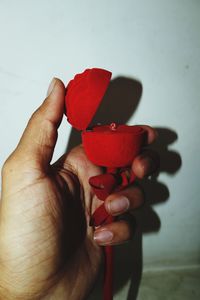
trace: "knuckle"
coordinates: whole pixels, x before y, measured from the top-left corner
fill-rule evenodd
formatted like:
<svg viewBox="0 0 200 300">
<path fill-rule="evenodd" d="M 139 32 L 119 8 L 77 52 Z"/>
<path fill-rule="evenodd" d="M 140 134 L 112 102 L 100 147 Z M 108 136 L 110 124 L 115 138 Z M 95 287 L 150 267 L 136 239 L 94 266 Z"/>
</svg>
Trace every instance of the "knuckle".
<svg viewBox="0 0 200 300">
<path fill-rule="evenodd" d="M 10 155 L 6 160 L 3 165 L 2 168 L 2 175 L 6 174 L 12 169 L 13 161 L 12 155 Z"/>
<path fill-rule="evenodd" d="M 30 121 L 29 119 L 29 123 L 31 123 L 39 118 L 41 114 L 41 108 L 39 108 L 41 107 L 37 108 L 31 116 Z"/>
<path fill-rule="evenodd" d="M 132 239 L 135 233 L 136 229 L 136 221 L 134 216 L 130 213 L 125 213 L 127 214 L 122 215 L 120 219 L 119 217 L 120 223 L 122 223 L 124 228 L 123 232 L 124 232 L 122 237 L 125 241 L 130 240 Z"/>
<path fill-rule="evenodd" d="M 122 243 L 127 241 L 131 239 L 132 235 L 132 229 L 128 221 L 124 219 L 125 220 L 121 220 L 119 224 L 118 229 L 115 233 L 115 238 L 114 242 L 118 242 Z"/>
<path fill-rule="evenodd" d="M 127 236 L 127 240 L 131 240 L 133 237 L 135 232 L 135 228 L 133 228 L 132 224 L 129 224 L 128 222 Z"/>
<path fill-rule="evenodd" d="M 135 192 L 137 199 L 143 202 L 144 200 L 144 191 L 141 186 L 139 186 L 139 185 L 135 187 Z"/>
<path fill-rule="evenodd" d="M 126 241 L 130 240 L 132 237 L 132 229 L 130 223 L 126 220 L 123 221 L 124 225 L 124 233 L 122 237 L 123 240 Z"/>
<path fill-rule="evenodd" d="M 143 204 L 145 200 L 145 196 L 144 191 L 142 188 L 142 187 L 135 183 L 133 187 L 129 192 L 128 199 L 129 197 L 130 203 L 130 210 L 134 209 L 138 207 Z"/>
<path fill-rule="evenodd" d="M 127 217 L 128 229 L 129 235 L 129 239 L 132 239 L 135 234 L 136 230 L 136 221 L 134 217 L 130 214 L 129 215 L 128 219 Z"/>
<path fill-rule="evenodd" d="M 39 107 L 35 110 L 31 116 L 30 121 L 30 122 L 33 121 L 37 120 L 43 117 L 45 112 L 46 112 L 47 106 L 48 108 L 49 97 L 47 97 Z"/>
</svg>

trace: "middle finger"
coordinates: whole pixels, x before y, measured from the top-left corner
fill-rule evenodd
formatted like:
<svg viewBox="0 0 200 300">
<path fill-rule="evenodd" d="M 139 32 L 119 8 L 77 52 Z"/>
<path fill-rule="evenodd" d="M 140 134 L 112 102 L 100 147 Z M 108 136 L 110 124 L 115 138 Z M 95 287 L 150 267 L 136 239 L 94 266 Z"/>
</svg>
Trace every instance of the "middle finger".
<svg viewBox="0 0 200 300">
<path fill-rule="evenodd" d="M 114 194 L 109 195 L 105 201 L 105 207 L 108 213 L 114 216 L 116 216 L 128 211 L 134 210 L 136 208 L 142 205 L 144 201 L 144 195 L 143 191 L 139 186 L 134 184 L 128 187 L 117 193 L 112 193 Z"/>
</svg>

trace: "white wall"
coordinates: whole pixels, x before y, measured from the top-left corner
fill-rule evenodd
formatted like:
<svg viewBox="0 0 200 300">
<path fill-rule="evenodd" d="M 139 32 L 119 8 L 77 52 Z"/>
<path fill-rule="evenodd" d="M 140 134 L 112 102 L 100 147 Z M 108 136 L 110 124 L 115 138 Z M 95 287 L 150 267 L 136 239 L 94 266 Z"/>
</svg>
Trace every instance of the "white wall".
<svg viewBox="0 0 200 300">
<path fill-rule="evenodd" d="M 199 177 L 200 161 L 199 157 L 200 143 L 198 138 L 200 125 L 200 0 L 144 0 L 140 1 L 128 0 L 121 1 L 113 0 L 80 0 L 66 1 L 46 0 L 22 1 L 0 0 L 0 161 L 0 166 L 17 143 L 29 117 L 45 96 L 47 85 L 53 76 L 59 77 L 66 83 L 77 73 L 88 67 L 101 67 L 111 70 L 114 78 L 120 75 L 138 79 L 142 83 L 143 91 L 137 110 L 129 123 L 144 123 L 161 128 L 161 143 L 158 147 L 161 151 L 163 171 L 157 179 L 158 183 L 153 181 L 154 188 L 153 203 L 152 210 L 148 207 L 143 215 L 149 222 L 144 229 L 143 241 L 144 269 L 161 266 L 199 264 L 200 236 L 199 232 L 200 218 L 200 190 Z M 59 139 L 54 158 L 62 154 L 69 137 L 70 127 L 64 119 L 60 129 Z M 141 224 L 146 222 L 139 217 Z"/>
</svg>

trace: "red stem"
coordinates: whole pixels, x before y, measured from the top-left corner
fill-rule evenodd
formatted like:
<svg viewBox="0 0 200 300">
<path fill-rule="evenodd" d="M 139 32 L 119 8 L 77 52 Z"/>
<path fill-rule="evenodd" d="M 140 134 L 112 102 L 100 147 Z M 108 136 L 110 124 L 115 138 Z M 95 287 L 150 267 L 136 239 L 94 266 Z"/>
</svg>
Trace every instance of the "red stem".
<svg viewBox="0 0 200 300">
<path fill-rule="evenodd" d="M 104 246 L 105 262 L 104 284 L 103 300 L 112 300 L 113 298 L 113 247 L 111 246 Z M 92 216 L 91 221 L 91 226 L 95 225 L 96 226 L 109 224 L 113 222 L 115 218 L 107 213 L 107 212 L 104 205 L 102 205 L 96 210 Z M 104 201 L 107 197 L 110 192 L 109 191 L 108 193 L 109 189 L 101 192 L 103 193 L 99 193 L 98 186 L 100 185 L 101 177 L 96 176 L 98 177 L 92 177 L 89 182 L 94 189 L 94 190 L 101 200 Z M 114 174 L 117 172 L 117 168 L 107 168 L 107 172 L 106 173 Z M 112 182 L 108 180 L 107 185 L 112 184 Z M 96 179 L 98 180 L 93 180 Z"/>
<path fill-rule="evenodd" d="M 114 257 L 113 252 L 113 246 L 105 246 L 104 252 L 105 254 L 105 267 L 104 286 L 104 290 L 103 299 L 106 300 L 112 300 L 113 298 L 113 264 Z M 114 221 L 114 217 L 113 216 L 109 216 L 107 219 L 105 224 L 108 224 L 113 222 Z M 117 172 L 117 168 L 107 168 L 107 173 L 115 173 Z"/>
<path fill-rule="evenodd" d="M 105 258 L 105 269 L 104 282 L 104 286 L 103 299 L 106 300 L 112 300 L 113 298 L 113 260 L 113 246 L 105 246 L 104 250 Z M 114 221 L 114 217 L 111 216 L 110 215 L 106 221 L 106 224 L 108 224 Z"/>
</svg>

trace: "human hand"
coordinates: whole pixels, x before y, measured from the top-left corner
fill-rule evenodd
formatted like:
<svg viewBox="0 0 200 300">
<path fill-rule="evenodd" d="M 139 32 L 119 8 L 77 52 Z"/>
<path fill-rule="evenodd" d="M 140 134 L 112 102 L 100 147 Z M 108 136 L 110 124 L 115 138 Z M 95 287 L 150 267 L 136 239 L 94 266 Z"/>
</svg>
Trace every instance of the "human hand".
<svg viewBox="0 0 200 300">
<path fill-rule="evenodd" d="M 124 219 L 95 229 L 88 225 L 91 215 L 102 202 L 95 196 L 88 182 L 89 178 L 102 173 L 102 169 L 89 162 L 81 145 L 75 148 L 69 153 L 64 155 L 54 164 L 50 164 L 57 138 L 57 130 L 62 119 L 64 108 L 65 87 L 60 80 L 54 79 L 48 91 L 48 96 L 40 107 L 32 116 L 15 151 L 11 154 L 5 163 L 2 172 L 2 189 L 0 213 L 0 299 L 8 300 L 19 299 L 27 300 L 38 299 L 84 299 L 92 287 L 99 269 L 102 256 L 101 245 L 107 245 L 118 244 L 130 239 L 132 234 L 131 225 Z M 108 212 L 116 216 L 134 209 L 143 203 L 143 194 L 139 186 L 133 185 L 124 190 L 109 196 L 104 203 Z M 155 171 L 157 158 L 147 152 L 137 157 L 133 162 L 132 168 L 136 175 L 141 178 Z M 156 132 L 148 126 L 144 126 L 148 134 L 148 144 L 152 143 L 156 137 Z"/>
</svg>

